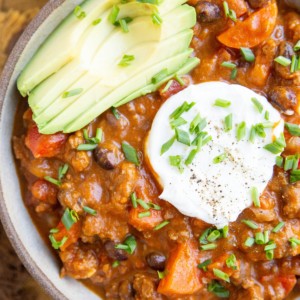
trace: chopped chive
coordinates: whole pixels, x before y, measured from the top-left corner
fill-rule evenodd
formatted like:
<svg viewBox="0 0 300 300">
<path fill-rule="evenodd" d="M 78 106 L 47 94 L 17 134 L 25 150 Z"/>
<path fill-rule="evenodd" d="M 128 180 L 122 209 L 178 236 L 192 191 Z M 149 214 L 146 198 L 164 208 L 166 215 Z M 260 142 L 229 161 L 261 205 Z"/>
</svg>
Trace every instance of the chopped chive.
<svg viewBox="0 0 300 300">
<path fill-rule="evenodd" d="M 283 56 L 277 56 L 279 57 L 275 58 L 275 62 L 279 63 L 281 65 L 286 67 L 290 65 L 291 65 L 291 61 L 290 59 Z"/>
<path fill-rule="evenodd" d="M 273 241 L 272 240 L 269 244 L 264 247 L 264 251 L 267 251 L 276 249 L 277 247 L 276 243 Z"/>
<path fill-rule="evenodd" d="M 298 155 L 290 155 L 285 158 L 284 169 L 286 171 L 293 169 L 293 170 L 297 169 L 299 161 L 299 159 Z"/>
<path fill-rule="evenodd" d="M 78 146 L 77 149 L 79 151 L 91 151 L 97 148 L 97 144 L 82 144 Z"/>
<path fill-rule="evenodd" d="M 255 207 L 260 207 L 260 202 L 258 190 L 256 187 L 252 187 L 251 190 L 251 196 L 253 203 Z"/>
<path fill-rule="evenodd" d="M 183 173 L 184 169 L 182 165 L 182 157 L 179 155 L 175 155 L 177 156 L 169 156 L 169 161 L 170 165 L 175 167 L 178 168 L 178 169 L 180 173 Z"/>
<path fill-rule="evenodd" d="M 185 83 L 183 79 L 177 74 L 175 76 L 176 81 L 182 86 L 185 86 Z"/>
<path fill-rule="evenodd" d="M 293 49 L 295 50 L 293 51 L 297 51 L 296 52 L 300 50 L 300 40 L 298 40 L 298 41 L 295 45 Z"/>
<path fill-rule="evenodd" d="M 71 230 L 70 229 L 73 225 L 74 224 L 79 220 L 79 218 L 77 214 L 74 210 L 71 210 L 68 208 L 67 207 L 63 215 L 61 220 L 63 224 L 67 230 Z"/>
<path fill-rule="evenodd" d="M 121 60 L 118 65 L 124 67 L 126 67 L 132 64 L 130 63 L 135 60 L 135 56 L 133 55 L 129 55 L 125 54 Z"/>
<path fill-rule="evenodd" d="M 120 265 L 120 261 L 117 260 L 112 263 L 112 268 L 116 268 L 117 267 Z"/>
<path fill-rule="evenodd" d="M 255 241 L 256 240 L 252 237 L 248 237 L 244 244 L 246 247 L 252 247 L 254 245 Z"/>
<path fill-rule="evenodd" d="M 122 30 L 124 33 L 128 33 L 129 31 L 128 25 L 126 21 L 126 19 L 121 19 L 118 21 L 120 25 Z"/>
<path fill-rule="evenodd" d="M 185 131 L 178 128 L 175 128 L 175 132 L 176 140 L 181 143 L 189 146 L 191 145 L 190 138 L 188 132 Z"/>
<path fill-rule="evenodd" d="M 277 224 L 272 230 L 273 233 L 278 233 L 285 225 L 285 223 L 283 222 L 281 222 Z"/>
<path fill-rule="evenodd" d="M 229 232 L 229 228 L 228 225 L 225 225 L 222 230 L 222 232 L 223 238 L 227 238 Z"/>
<path fill-rule="evenodd" d="M 224 131 L 227 132 L 231 131 L 233 127 L 233 123 L 232 120 L 233 116 L 232 113 L 228 115 L 227 115 L 224 120 Z"/>
<path fill-rule="evenodd" d="M 161 25 L 163 22 L 162 18 L 161 17 L 158 13 L 154 13 L 152 16 L 152 20 L 153 24 L 157 25 Z"/>
<path fill-rule="evenodd" d="M 189 111 L 195 104 L 195 102 L 188 103 L 185 101 L 184 103 L 173 111 L 169 118 L 172 119 L 176 119 L 180 117 L 183 113 Z"/>
<path fill-rule="evenodd" d="M 253 97 L 252 99 L 251 97 L 251 100 L 253 103 L 255 107 L 259 113 L 262 113 L 263 109 L 263 105 L 257 100 L 259 99 L 257 99 Z"/>
<path fill-rule="evenodd" d="M 266 230 L 268 231 L 264 231 L 264 242 L 265 244 L 269 243 L 269 237 L 270 231 Z"/>
<path fill-rule="evenodd" d="M 238 71 L 238 69 L 236 68 L 231 71 L 230 79 L 234 80 L 235 79 L 236 79 Z"/>
<path fill-rule="evenodd" d="M 109 16 L 108 17 L 109 22 L 112 24 L 114 24 L 117 20 L 120 10 L 120 8 L 116 5 L 115 4 L 112 8 L 112 9 Z"/>
<path fill-rule="evenodd" d="M 91 215 L 96 216 L 97 215 L 97 211 L 87 206 L 84 206 L 83 209 L 85 212 Z"/>
<path fill-rule="evenodd" d="M 229 8 L 228 4 L 225 0 L 223 3 L 224 12 L 226 17 L 231 19 L 232 21 L 236 22 L 237 20 L 236 12 L 234 10 L 230 9 Z"/>
<path fill-rule="evenodd" d="M 249 48 L 245 48 L 243 47 L 239 50 L 241 50 L 241 53 L 244 58 L 247 62 L 253 62 L 255 60 L 255 56 L 251 49 Z"/>
<path fill-rule="evenodd" d="M 265 149 L 270 152 L 274 154 L 279 154 L 283 151 L 286 146 L 286 144 L 285 139 L 283 134 L 281 134 L 279 138 L 278 136 L 275 141 L 272 143 L 265 146 L 264 145 L 264 149 Z"/>
<path fill-rule="evenodd" d="M 201 115 L 198 113 L 194 118 L 190 124 L 190 128 L 189 129 L 190 133 L 196 132 L 195 131 L 196 129 L 201 120 Z"/>
<path fill-rule="evenodd" d="M 180 117 L 176 119 L 175 119 L 170 122 L 170 124 L 172 128 L 173 129 L 183 125 L 187 123 L 187 121 L 181 117 Z"/>
<path fill-rule="evenodd" d="M 114 107 L 111 108 L 112 113 L 117 120 L 119 120 L 121 116 L 120 115 L 120 114 L 116 108 Z"/>
<path fill-rule="evenodd" d="M 246 124 L 244 121 L 242 122 L 238 125 L 236 133 L 236 137 L 239 142 L 241 140 L 245 137 L 246 133 Z"/>
<path fill-rule="evenodd" d="M 149 210 L 150 208 L 149 204 L 143 200 L 141 199 L 137 199 L 137 203 L 146 210 Z"/>
<path fill-rule="evenodd" d="M 86 13 L 84 12 L 80 6 L 76 6 L 74 10 L 74 12 L 73 12 L 76 17 L 77 18 L 81 20 L 82 19 L 86 17 Z"/>
<path fill-rule="evenodd" d="M 168 82 L 163 89 L 162 92 L 163 93 L 167 92 L 172 85 L 174 81 L 175 80 L 172 80 L 168 81 Z"/>
<path fill-rule="evenodd" d="M 294 183 L 298 181 L 300 181 L 300 170 L 292 170 L 290 174 L 290 183 Z"/>
<path fill-rule="evenodd" d="M 53 248 L 57 250 L 63 246 L 67 240 L 69 238 L 66 236 L 64 236 L 61 241 L 57 241 L 53 235 L 51 234 L 50 233 L 49 238 L 50 240 Z"/>
<path fill-rule="evenodd" d="M 266 252 L 266 257 L 268 260 L 272 260 L 274 257 L 274 250 L 269 250 L 267 251 Z"/>
<path fill-rule="evenodd" d="M 58 174 L 58 179 L 61 183 L 61 181 L 68 171 L 69 167 L 69 165 L 68 164 L 64 164 L 64 165 L 59 167 Z"/>
<path fill-rule="evenodd" d="M 92 22 L 93 27 L 94 26 L 95 26 L 99 24 L 100 22 L 101 24 L 102 19 L 100 18 L 96 19 Z"/>
<path fill-rule="evenodd" d="M 118 244 L 114 247 L 117 249 L 125 250 L 127 253 L 132 254 L 133 254 L 136 248 L 137 244 L 134 236 L 128 236 L 122 244 Z"/>
<path fill-rule="evenodd" d="M 59 232 L 59 229 L 58 228 L 54 228 L 49 231 L 51 232 L 49 233 L 54 234 Z"/>
<path fill-rule="evenodd" d="M 212 262 L 212 260 L 210 259 L 208 259 L 199 264 L 198 265 L 197 267 L 200 269 L 205 270 L 203 271 L 207 271 L 207 266 L 211 264 Z"/>
<path fill-rule="evenodd" d="M 205 251 L 212 250 L 217 248 L 217 245 L 214 243 L 209 243 L 211 244 L 202 245 L 201 248 L 204 252 Z"/>
<path fill-rule="evenodd" d="M 185 161 L 186 166 L 187 165 L 190 165 L 193 161 L 199 151 L 199 149 L 195 149 L 191 150 L 191 151 Z"/>
<path fill-rule="evenodd" d="M 300 240 L 294 237 L 293 237 L 289 239 L 289 243 L 290 242 L 293 249 L 300 245 Z"/>
<path fill-rule="evenodd" d="M 230 296 L 230 292 L 223 287 L 218 281 L 212 280 L 214 281 L 210 282 L 207 288 L 209 292 L 213 293 L 215 295 L 220 298 L 228 298 Z"/>
<path fill-rule="evenodd" d="M 154 203 L 150 202 L 148 203 L 151 209 L 157 210 L 161 210 L 161 207 L 158 205 Z"/>
<path fill-rule="evenodd" d="M 289 123 L 285 123 L 285 126 L 290 134 L 294 136 L 300 136 L 300 126 L 296 124 Z"/>
<path fill-rule="evenodd" d="M 213 231 L 213 228 L 207 228 L 202 234 L 199 238 L 199 243 L 202 244 L 208 244 L 207 238 L 209 234 Z"/>
<path fill-rule="evenodd" d="M 230 254 L 230 256 L 226 259 L 226 263 L 227 267 L 232 269 L 235 270 L 237 269 L 237 264 L 236 266 L 237 261 L 235 256 L 234 254 Z"/>
<path fill-rule="evenodd" d="M 66 98 L 71 97 L 78 95 L 83 92 L 83 89 L 82 88 L 78 88 L 76 89 L 72 89 L 74 90 L 67 91 L 62 94 L 62 98 Z"/>
<path fill-rule="evenodd" d="M 269 111 L 266 111 L 265 114 L 264 118 L 266 118 L 264 119 L 268 121 L 269 119 Z"/>
<path fill-rule="evenodd" d="M 245 224 L 252 229 L 258 229 L 258 225 L 252 221 L 250 220 L 243 219 L 241 222 Z"/>
<path fill-rule="evenodd" d="M 227 158 L 227 154 L 225 153 L 222 154 L 214 158 L 213 161 L 214 164 L 218 164 L 222 162 Z"/>
<path fill-rule="evenodd" d="M 252 125 L 251 128 L 249 136 L 249 141 L 252 143 L 254 143 L 256 134 L 256 130 L 255 126 Z"/>
<path fill-rule="evenodd" d="M 174 143 L 176 139 L 176 138 L 174 135 L 172 138 L 162 145 L 160 155 L 162 155 L 168 151 Z"/>
<path fill-rule="evenodd" d="M 149 211 L 144 211 L 146 212 L 142 212 L 138 214 L 138 218 L 143 218 L 151 216 L 151 212 Z"/>
<path fill-rule="evenodd" d="M 156 231 L 161 229 L 170 223 L 169 221 L 163 221 L 163 222 L 154 227 L 155 232 Z"/>
<path fill-rule="evenodd" d="M 228 274 L 218 269 L 215 269 L 214 267 L 213 271 L 214 275 L 220 279 L 221 279 L 227 282 L 231 282 L 230 281 Z"/>
<path fill-rule="evenodd" d="M 157 271 L 158 277 L 159 279 L 163 279 L 166 275 L 166 274 L 165 270 L 164 272 L 160 271 Z"/>
<path fill-rule="evenodd" d="M 298 61 L 298 59 L 296 55 L 293 55 L 292 58 L 291 63 L 290 72 L 293 73 L 297 71 Z"/>
<path fill-rule="evenodd" d="M 231 104 L 231 102 L 223 99 L 216 99 L 214 105 L 214 106 L 223 107 L 221 108 L 226 108 L 230 106 Z"/>
<path fill-rule="evenodd" d="M 55 185 L 60 186 L 61 186 L 61 182 L 60 181 L 49 176 L 45 176 L 44 179 L 49 182 Z"/>
<path fill-rule="evenodd" d="M 261 245 L 265 244 L 265 238 L 263 233 L 261 232 L 257 232 L 255 235 L 255 240 L 256 244 Z"/>
<path fill-rule="evenodd" d="M 166 68 L 160 71 L 160 72 L 153 76 L 151 80 L 152 84 L 156 84 L 160 82 L 165 78 L 168 76 L 168 69 Z"/>
<path fill-rule="evenodd" d="M 213 230 L 207 237 L 207 241 L 209 242 L 213 242 L 219 239 L 220 237 L 221 239 L 221 234 L 219 230 Z"/>
<path fill-rule="evenodd" d="M 125 157 L 128 161 L 133 163 L 138 166 L 140 165 L 140 163 L 138 155 L 136 149 L 132 147 L 129 143 L 125 142 L 122 142 L 122 149 L 124 153 Z"/>
<path fill-rule="evenodd" d="M 221 66 L 224 67 L 231 69 L 234 69 L 238 66 L 236 64 L 228 61 L 225 61 L 221 63 Z"/>
<path fill-rule="evenodd" d="M 136 208 L 137 208 L 138 204 L 137 203 L 137 198 L 135 193 L 132 193 L 131 195 L 131 199 L 133 207 Z"/>
</svg>

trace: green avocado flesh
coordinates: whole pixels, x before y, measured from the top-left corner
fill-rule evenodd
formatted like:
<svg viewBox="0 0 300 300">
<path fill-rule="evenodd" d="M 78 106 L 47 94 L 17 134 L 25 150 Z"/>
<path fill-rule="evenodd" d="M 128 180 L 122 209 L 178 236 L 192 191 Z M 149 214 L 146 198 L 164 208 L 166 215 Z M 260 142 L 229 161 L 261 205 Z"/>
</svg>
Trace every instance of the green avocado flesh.
<svg viewBox="0 0 300 300">
<path fill-rule="evenodd" d="M 18 80 L 18 88 L 22 95 L 29 95 L 29 104 L 33 112 L 33 117 L 38 126 L 40 133 L 49 134 L 61 131 L 67 133 L 81 129 L 106 110 L 113 106 L 118 107 L 142 95 L 156 91 L 161 85 L 177 75 L 183 75 L 189 72 L 199 63 L 199 58 L 191 57 L 193 50 L 189 48 L 193 33 L 192 27 L 196 24 L 196 14 L 194 8 L 184 3 L 188 0 L 159 0 L 157 4 L 150 4 L 156 1 L 128 1 L 123 4 L 121 0 L 87 0 L 62 22 L 48 38 L 33 57 L 21 74 Z"/>
</svg>

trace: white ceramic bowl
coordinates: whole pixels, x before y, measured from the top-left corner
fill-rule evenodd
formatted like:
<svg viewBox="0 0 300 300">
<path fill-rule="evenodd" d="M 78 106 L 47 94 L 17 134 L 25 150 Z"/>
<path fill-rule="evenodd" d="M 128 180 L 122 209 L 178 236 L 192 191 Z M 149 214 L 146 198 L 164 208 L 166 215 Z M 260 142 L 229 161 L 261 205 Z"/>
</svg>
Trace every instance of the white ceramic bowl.
<svg viewBox="0 0 300 300">
<path fill-rule="evenodd" d="M 74 280 L 66 278 L 62 279 L 59 277 L 60 267 L 57 262 L 57 260 L 45 244 L 31 220 L 22 199 L 20 186 L 14 160 L 14 155 L 12 149 L 12 135 L 14 120 L 18 99 L 18 92 L 16 88 L 16 80 L 21 71 L 34 53 L 48 35 L 59 24 L 63 18 L 73 10 L 76 5 L 80 4 L 81 0 L 50 0 L 28 27 L 17 43 L 10 56 L 4 69 L 0 82 L 0 107 L 1 111 L 0 120 L 0 216 L 6 232 L 12 244 L 18 255 L 28 270 L 32 275 L 54 299 L 92 300 L 100 298 L 86 288 L 80 283 Z"/>
</svg>

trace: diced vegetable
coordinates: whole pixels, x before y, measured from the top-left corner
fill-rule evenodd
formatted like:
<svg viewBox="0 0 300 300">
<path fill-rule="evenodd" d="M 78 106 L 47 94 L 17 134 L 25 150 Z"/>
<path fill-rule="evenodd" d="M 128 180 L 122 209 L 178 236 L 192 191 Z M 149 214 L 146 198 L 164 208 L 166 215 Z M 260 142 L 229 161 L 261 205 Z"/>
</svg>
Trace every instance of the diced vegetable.
<svg viewBox="0 0 300 300">
<path fill-rule="evenodd" d="M 234 48 L 238 48 L 238 49 L 243 47 L 250 48 L 254 47 L 261 43 L 269 37 L 272 33 L 275 27 L 278 12 L 276 3 L 275 2 L 264 7 L 250 15 L 248 18 L 241 22 L 237 22 L 236 25 L 230 28 L 223 33 L 218 36 L 218 40 L 223 44 L 228 47 Z"/>
<path fill-rule="evenodd" d="M 193 243 L 190 241 L 184 244 L 179 244 L 173 252 L 171 252 L 170 256 L 167 263 L 166 270 L 166 275 L 160 282 L 158 288 L 158 292 L 165 295 L 189 295 L 194 293 L 198 291 L 202 286 L 199 280 L 198 275 L 196 252 L 196 249 Z"/>
<path fill-rule="evenodd" d="M 244 0 L 226 0 L 226 1 L 228 4 L 229 8 L 235 11 L 237 17 L 239 17 L 245 14 L 248 10 L 247 11 L 247 6 Z"/>
<path fill-rule="evenodd" d="M 273 275 L 263 276 L 261 280 L 264 286 L 269 284 L 273 286 L 280 286 L 284 289 L 285 293 L 285 295 L 281 295 L 285 298 L 293 289 L 296 284 L 297 281 L 295 275 L 281 275 L 275 274 Z"/>
<path fill-rule="evenodd" d="M 35 158 L 52 157 L 60 153 L 67 139 L 67 135 L 62 133 L 58 133 L 49 135 L 39 134 L 38 128 L 36 124 L 30 124 L 25 140 L 26 146 L 30 149 L 32 153 Z"/>
</svg>

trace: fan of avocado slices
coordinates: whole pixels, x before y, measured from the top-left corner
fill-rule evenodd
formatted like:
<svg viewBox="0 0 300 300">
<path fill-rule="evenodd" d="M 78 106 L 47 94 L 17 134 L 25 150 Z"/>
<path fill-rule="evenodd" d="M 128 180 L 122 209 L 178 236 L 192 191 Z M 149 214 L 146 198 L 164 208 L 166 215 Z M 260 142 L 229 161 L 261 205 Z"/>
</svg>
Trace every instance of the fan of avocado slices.
<svg viewBox="0 0 300 300">
<path fill-rule="evenodd" d="M 79 6 L 57 27 L 35 54 L 21 74 L 18 80 L 18 89 L 23 96 L 28 96 L 28 101 L 33 113 L 33 117 L 38 126 L 40 133 L 49 134 L 61 131 L 67 133 L 76 131 L 84 127 L 102 113 L 111 107 L 118 107 L 142 95 L 156 91 L 160 86 L 175 76 L 187 74 L 199 63 L 199 59 L 192 56 L 193 49 L 189 48 L 193 33 L 192 27 L 196 24 L 196 13 L 194 8 L 186 4 L 187 0 L 87 0 Z"/>
</svg>

